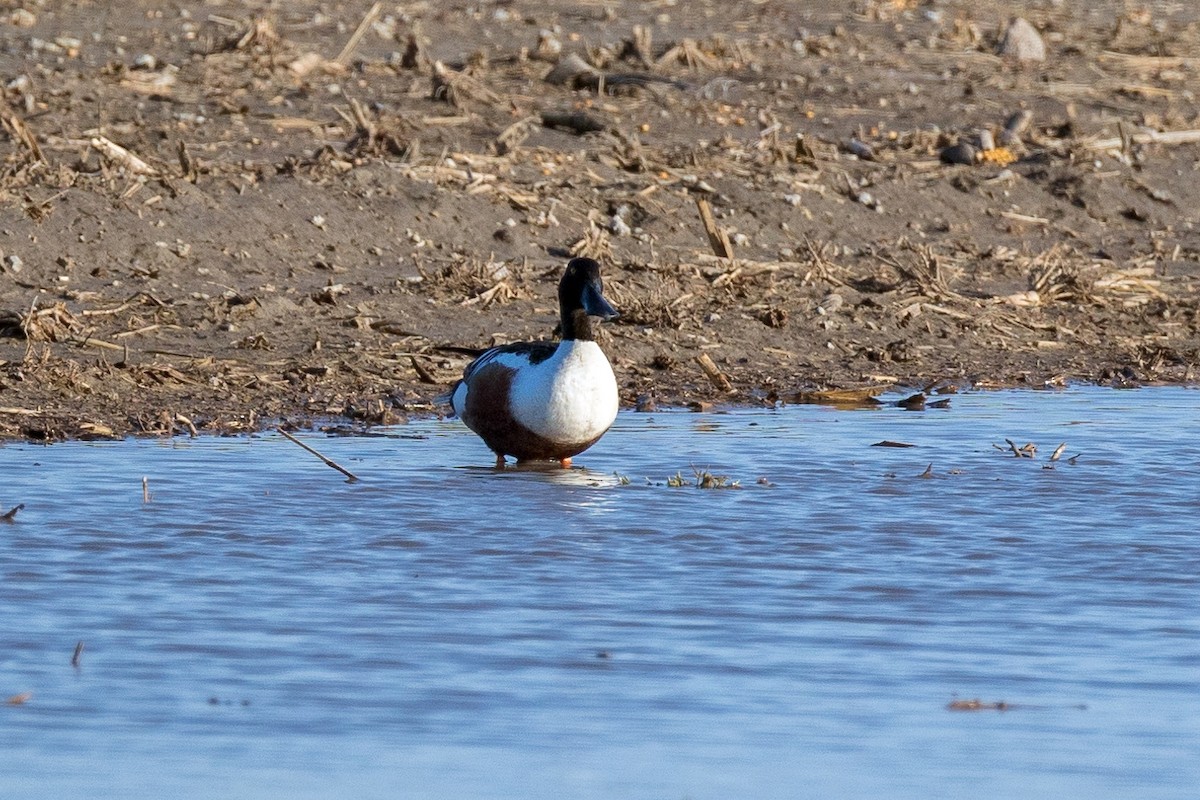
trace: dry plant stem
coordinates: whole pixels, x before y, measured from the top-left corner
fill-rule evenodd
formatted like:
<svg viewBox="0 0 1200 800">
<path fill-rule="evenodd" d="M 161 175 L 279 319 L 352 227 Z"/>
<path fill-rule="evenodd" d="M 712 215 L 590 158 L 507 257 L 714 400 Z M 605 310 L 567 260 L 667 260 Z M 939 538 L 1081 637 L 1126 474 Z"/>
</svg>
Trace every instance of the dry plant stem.
<svg viewBox="0 0 1200 800">
<path fill-rule="evenodd" d="M 111 161 L 126 168 L 131 173 L 137 175 L 154 176 L 158 175 L 158 170 L 127 149 L 115 143 L 103 136 L 95 136 L 90 141 L 91 146 Z"/>
<path fill-rule="evenodd" d="M 700 216 L 714 254 L 722 258 L 733 259 L 734 255 L 732 246 L 725 231 L 718 227 L 713 216 L 710 204 L 705 198 L 697 197 L 696 203 Z"/>
<path fill-rule="evenodd" d="M 718 389 L 723 392 L 733 392 L 733 387 L 730 381 L 720 370 L 710 356 L 705 352 L 696 357 L 696 361 L 700 366 L 712 384 Z"/>
<path fill-rule="evenodd" d="M 15 114 L 4 110 L 0 115 L 4 128 L 10 132 L 29 152 L 35 161 L 44 162 L 46 161 L 34 134 L 23 120 Z"/>
<path fill-rule="evenodd" d="M 376 2 L 364 16 L 342 50 L 334 60 L 337 64 L 346 65 L 349 61 L 353 53 L 371 25 L 377 18 L 383 6 L 382 2 Z"/>
<path fill-rule="evenodd" d="M 175 416 L 175 421 L 186 427 L 191 438 L 196 438 L 199 434 L 193 422 L 186 416 L 177 413 Z"/>
<path fill-rule="evenodd" d="M 350 482 L 354 482 L 360 480 L 357 476 L 311 447 L 292 436 L 281 428 L 275 429 L 285 438 L 321 459 L 326 465 L 346 475 Z"/>
<path fill-rule="evenodd" d="M 1158 132 L 1150 131 L 1091 142 L 1084 145 L 1090 150 L 1121 150 L 1128 144 L 1149 144 L 1176 145 L 1200 142 L 1200 129 L 1191 129 L 1187 130 Z"/>
<path fill-rule="evenodd" d="M 439 382 L 418 360 L 416 356 L 410 356 L 410 362 L 414 370 L 417 374 L 422 383 L 434 385 L 439 384 Z"/>
</svg>

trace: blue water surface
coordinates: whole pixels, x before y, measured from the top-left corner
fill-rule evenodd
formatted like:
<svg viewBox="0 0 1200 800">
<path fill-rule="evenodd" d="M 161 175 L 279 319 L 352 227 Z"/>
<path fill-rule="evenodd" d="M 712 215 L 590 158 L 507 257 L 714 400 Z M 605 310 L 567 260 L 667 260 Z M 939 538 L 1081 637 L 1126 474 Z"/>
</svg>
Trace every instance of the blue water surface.
<svg viewBox="0 0 1200 800">
<path fill-rule="evenodd" d="M 302 439 L 363 478 L 354 484 L 280 436 L 0 446 L 0 512 L 24 502 L 13 524 L 0 524 L 0 698 L 30 693 L 24 704 L 0 706 L 0 797 L 355 798 L 1195 798 L 1200 776 L 1200 392 L 1180 387 L 1119 391 L 1080 388 L 1061 392 L 966 393 L 941 410 L 842 410 L 813 406 L 717 413 L 622 413 L 612 431 L 570 469 L 492 471 L 490 452 L 456 420 L 422 420 L 356 438 L 304 433 Z M 1007 439 L 1039 446 L 1033 459 L 995 449 Z M 697 489 L 696 474 L 708 471 L 739 488 Z M 948 704 L 974 698 L 1007 710 L 952 711 Z M 872 447 L 885 439 L 916 447 Z"/>
</svg>

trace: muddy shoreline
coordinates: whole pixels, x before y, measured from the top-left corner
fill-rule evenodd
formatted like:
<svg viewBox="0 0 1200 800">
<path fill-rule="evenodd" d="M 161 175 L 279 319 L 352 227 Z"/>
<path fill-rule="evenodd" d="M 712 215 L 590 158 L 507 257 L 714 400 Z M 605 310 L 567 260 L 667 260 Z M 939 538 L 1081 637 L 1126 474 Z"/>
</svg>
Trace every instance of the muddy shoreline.
<svg viewBox="0 0 1200 800">
<path fill-rule="evenodd" d="M 0 14 L 0 75 L 5 83 L 0 156 L 0 438 L 36 440 L 255 431 L 271 425 L 375 425 L 433 413 L 469 358 L 462 350 L 551 335 L 560 269 L 573 253 L 602 260 L 608 296 L 623 314 L 602 332 L 627 407 L 741 406 L 828 399 L 813 392 L 882 387 L 893 397 L 958 389 L 1195 383 L 1200 347 L 1200 105 L 1193 93 L 1200 26 L 1189 9 L 1133 10 L 1114 0 L 1080 10 L 1049 2 L 857 2 L 831 10 L 784 2 L 229 3 L 215 0 L 174 5 L 31 3 Z M 1011 18 L 1027 19 L 1046 50 L 1039 60 L 1002 52 Z"/>
</svg>

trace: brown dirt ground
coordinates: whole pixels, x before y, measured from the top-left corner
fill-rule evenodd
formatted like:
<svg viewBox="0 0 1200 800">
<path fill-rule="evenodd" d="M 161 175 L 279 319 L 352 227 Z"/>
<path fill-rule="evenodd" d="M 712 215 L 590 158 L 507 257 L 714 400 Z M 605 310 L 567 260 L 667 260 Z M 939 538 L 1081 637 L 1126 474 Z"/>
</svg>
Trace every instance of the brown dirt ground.
<svg viewBox="0 0 1200 800">
<path fill-rule="evenodd" d="M 1200 336 L 1200 184 L 1196 86 L 1200 25 L 1188 3 L 1049 0 L 857 0 L 845 3 L 683 0 L 404 2 L 100 1 L 0 3 L 0 110 L 0 437 L 46 439 L 205 430 L 241 431 L 326 418 L 376 423 L 439 410 L 433 400 L 457 378 L 468 358 L 453 350 L 551 334 L 558 274 L 571 252 L 602 258 L 609 297 L 625 314 L 603 330 L 626 402 L 758 404 L 802 399 L 800 391 L 861 385 L 938 387 L 1194 381 Z M 1020 63 L 996 54 L 1004 26 L 1017 14 L 1034 23 L 1048 47 L 1045 62 Z M 1012 113 L 1030 111 L 1030 125 L 976 163 L 942 163 L 943 147 L 1000 133 Z M 717 258 L 701 223 L 696 200 L 707 200 L 737 259 Z M 558 84 L 545 77 L 569 53 L 598 69 Z M 705 353 L 733 385 L 724 392 L 696 362 Z"/>
</svg>

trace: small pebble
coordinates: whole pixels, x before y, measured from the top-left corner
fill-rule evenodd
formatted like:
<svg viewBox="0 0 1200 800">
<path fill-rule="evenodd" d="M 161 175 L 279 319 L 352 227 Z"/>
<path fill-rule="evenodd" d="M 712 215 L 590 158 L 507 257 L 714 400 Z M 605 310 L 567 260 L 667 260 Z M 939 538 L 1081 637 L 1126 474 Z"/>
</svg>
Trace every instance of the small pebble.
<svg viewBox="0 0 1200 800">
<path fill-rule="evenodd" d="M 854 195 L 853 199 L 857 202 L 869 208 L 881 210 L 877 201 L 869 192 L 861 191 Z"/>
<path fill-rule="evenodd" d="M 632 233 L 631 227 L 618 215 L 614 214 L 609 221 L 609 229 L 612 234 L 619 237 L 628 236 Z"/>
<path fill-rule="evenodd" d="M 1023 18 L 1017 17 L 1010 22 L 1000 42 L 999 51 L 1001 55 L 1024 62 L 1033 61 L 1044 61 L 1046 57 L 1046 50 L 1044 41 L 1033 25 Z"/>
<path fill-rule="evenodd" d="M 10 23 L 17 27 L 22 27 L 26 28 L 33 27 L 37 24 L 37 16 L 22 7 L 13 11 L 9 18 Z"/>
<path fill-rule="evenodd" d="M 969 143 L 960 141 L 954 145 L 945 148 L 940 152 L 939 156 L 942 161 L 949 164 L 963 164 L 970 165 L 976 162 L 978 150 Z"/>
<path fill-rule="evenodd" d="M 875 153 L 873 149 L 870 145 L 853 137 L 847 144 L 848 151 L 860 159 L 865 160 L 875 160 Z"/>
<path fill-rule="evenodd" d="M 1018 142 L 1023 134 L 1027 129 L 1032 119 L 1032 112 L 1026 109 L 1012 113 L 1006 121 L 1003 129 L 1000 135 L 1000 140 L 1001 144 L 1008 145 Z"/>
</svg>

